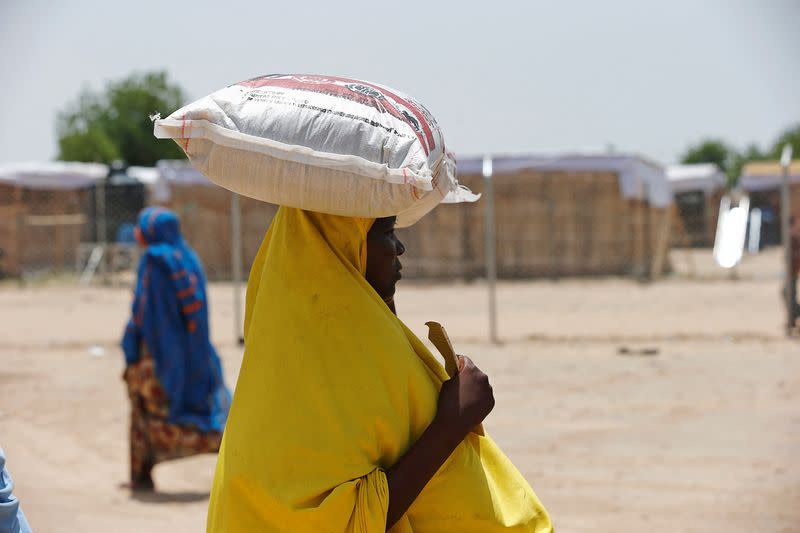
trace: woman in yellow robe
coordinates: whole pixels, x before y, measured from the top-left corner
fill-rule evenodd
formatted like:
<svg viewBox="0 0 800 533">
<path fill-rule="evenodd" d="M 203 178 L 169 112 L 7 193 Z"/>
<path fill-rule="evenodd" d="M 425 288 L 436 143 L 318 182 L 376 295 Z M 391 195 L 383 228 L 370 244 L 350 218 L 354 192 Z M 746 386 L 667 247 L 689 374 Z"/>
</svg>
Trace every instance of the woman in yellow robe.
<svg viewBox="0 0 800 533">
<path fill-rule="evenodd" d="M 440 363 L 394 313 L 394 285 L 401 275 L 398 257 L 405 249 L 394 234 L 394 217 L 375 220 L 334 216 L 280 207 L 253 264 L 247 290 L 244 357 L 219 455 L 206 528 L 213 533 L 268 532 L 433 532 L 553 531 L 549 517 L 528 483 L 489 437 L 470 432 L 495 405 L 489 381 L 468 358 L 461 358 L 461 371 L 451 380 Z"/>
</svg>

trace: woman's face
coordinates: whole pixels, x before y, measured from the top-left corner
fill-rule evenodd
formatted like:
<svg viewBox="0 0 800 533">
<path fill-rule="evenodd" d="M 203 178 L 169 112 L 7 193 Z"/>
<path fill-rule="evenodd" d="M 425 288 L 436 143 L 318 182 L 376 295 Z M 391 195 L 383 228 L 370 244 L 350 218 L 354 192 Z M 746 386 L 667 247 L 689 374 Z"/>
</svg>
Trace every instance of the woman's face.
<svg viewBox="0 0 800 533">
<path fill-rule="evenodd" d="M 383 299 L 388 300 L 394 296 L 396 283 L 401 277 L 400 271 L 402 267 L 398 257 L 405 252 L 405 248 L 396 235 L 394 229 L 395 217 L 377 218 L 367 234 L 367 253 L 366 278 L 369 283 Z"/>
</svg>

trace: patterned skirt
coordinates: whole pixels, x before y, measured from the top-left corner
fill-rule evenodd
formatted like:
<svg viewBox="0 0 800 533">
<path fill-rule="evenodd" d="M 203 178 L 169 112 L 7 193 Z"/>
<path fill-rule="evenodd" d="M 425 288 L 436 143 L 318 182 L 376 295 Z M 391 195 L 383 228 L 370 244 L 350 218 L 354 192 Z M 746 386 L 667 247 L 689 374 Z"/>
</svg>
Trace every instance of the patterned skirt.
<svg viewBox="0 0 800 533">
<path fill-rule="evenodd" d="M 148 475 L 155 464 L 169 460 L 205 453 L 215 453 L 219 451 L 222 434 L 216 431 L 202 432 L 193 426 L 176 425 L 167 421 L 169 412 L 168 399 L 155 374 L 154 362 L 146 346 L 142 342 L 139 361 L 127 367 L 122 377 L 127 384 L 131 404 L 130 457 L 131 479 L 134 483 Z"/>
</svg>

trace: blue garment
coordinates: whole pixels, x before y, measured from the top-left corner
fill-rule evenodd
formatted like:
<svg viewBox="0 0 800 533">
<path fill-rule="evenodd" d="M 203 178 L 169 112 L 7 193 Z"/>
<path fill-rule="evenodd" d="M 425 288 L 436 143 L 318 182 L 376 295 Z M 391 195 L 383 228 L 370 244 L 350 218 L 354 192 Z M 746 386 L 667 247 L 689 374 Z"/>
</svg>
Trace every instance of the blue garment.
<svg viewBox="0 0 800 533">
<path fill-rule="evenodd" d="M 18 499 L 12 495 L 13 487 L 13 482 L 11 476 L 5 468 L 5 454 L 2 448 L 0 448 L 0 533 L 31 533 L 30 527 L 20 507 Z"/>
<path fill-rule="evenodd" d="M 116 242 L 126 244 L 136 244 L 135 231 L 136 225 L 129 223 L 122 223 L 118 228 L 116 234 Z"/>
<path fill-rule="evenodd" d="M 154 361 L 157 377 L 168 397 L 170 424 L 194 424 L 202 431 L 222 431 L 227 417 L 231 396 L 224 383 L 220 360 L 210 340 L 205 276 L 200 262 L 195 253 L 182 238 L 177 216 L 171 211 L 156 207 L 148 207 L 140 213 L 137 222 L 138 237 L 147 246 L 139 265 L 132 313 L 122 341 L 126 362 L 131 365 L 139 360 L 141 342 L 145 343 Z"/>
</svg>

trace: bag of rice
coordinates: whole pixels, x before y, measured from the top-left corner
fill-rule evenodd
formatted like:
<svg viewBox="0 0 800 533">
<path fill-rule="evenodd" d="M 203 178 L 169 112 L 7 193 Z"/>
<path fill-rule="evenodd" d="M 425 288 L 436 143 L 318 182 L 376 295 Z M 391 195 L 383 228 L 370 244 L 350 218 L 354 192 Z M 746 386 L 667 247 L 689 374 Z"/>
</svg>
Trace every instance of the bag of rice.
<svg viewBox="0 0 800 533">
<path fill-rule="evenodd" d="M 477 200 L 478 196 L 457 183 L 454 158 L 446 151 L 442 133 L 432 115 L 417 101 L 388 87 L 348 78 L 312 75 L 267 75 L 232 85 L 179 109 L 166 118 L 155 120 L 155 135 L 159 138 L 172 138 L 183 148 L 192 164 L 212 181 L 239 194 L 271 203 L 338 215 L 372 217 L 397 216 L 397 226 L 410 226 L 442 201 L 452 203 Z"/>
</svg>

